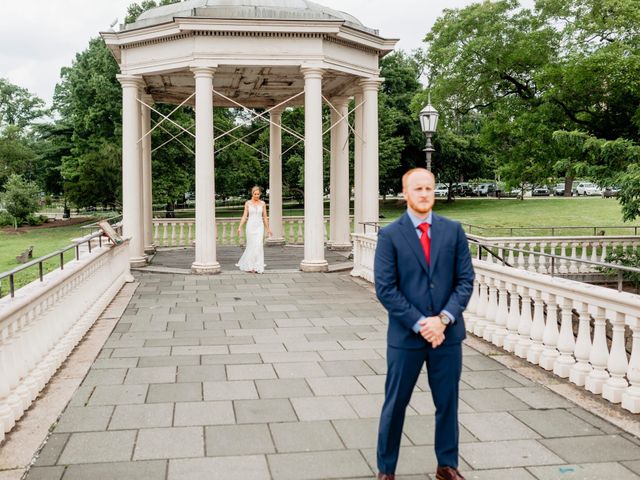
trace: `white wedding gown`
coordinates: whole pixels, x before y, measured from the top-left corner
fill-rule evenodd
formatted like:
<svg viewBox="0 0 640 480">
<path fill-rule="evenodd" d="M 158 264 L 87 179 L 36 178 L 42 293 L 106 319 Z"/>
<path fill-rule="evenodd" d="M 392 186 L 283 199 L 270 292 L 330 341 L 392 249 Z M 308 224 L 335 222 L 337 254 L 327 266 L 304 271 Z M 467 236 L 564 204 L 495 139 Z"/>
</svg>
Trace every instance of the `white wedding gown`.
<svg viewBox="0 0 640 480">
<path fill-rule="evenodd" d="M 240 270 L 249 272 L 252 271 L 259 273 L 263 273 L 265 268 L 263 243 L 264 239 L 264 227 L 262 215 L 263 204 L 254 205 L 249 201 L 249 213 L 246 225 L 246 246 L 245 251 L 236 265 Z"/>
</svg>

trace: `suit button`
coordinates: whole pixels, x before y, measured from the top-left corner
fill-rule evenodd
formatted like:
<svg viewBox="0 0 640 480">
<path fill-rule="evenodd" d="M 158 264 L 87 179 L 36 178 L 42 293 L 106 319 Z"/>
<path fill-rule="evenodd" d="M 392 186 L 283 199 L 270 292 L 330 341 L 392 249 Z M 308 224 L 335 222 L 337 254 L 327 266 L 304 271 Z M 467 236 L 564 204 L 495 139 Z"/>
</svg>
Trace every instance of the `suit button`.
<svg viewBox="0 0 640 480">
<path fill-rule="evenodd" d="M 430 286 L 431 289 L 435 288 L 435 284 L 433 283 L 431 283 Z"/>
</svg>

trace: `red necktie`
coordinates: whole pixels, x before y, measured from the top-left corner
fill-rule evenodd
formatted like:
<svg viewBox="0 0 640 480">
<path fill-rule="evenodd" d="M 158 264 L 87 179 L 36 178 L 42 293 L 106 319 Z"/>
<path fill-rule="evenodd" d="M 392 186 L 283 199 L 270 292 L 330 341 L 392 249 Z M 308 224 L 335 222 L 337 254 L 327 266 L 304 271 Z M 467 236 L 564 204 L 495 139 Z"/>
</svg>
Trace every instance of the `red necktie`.
<svg viewBox="0 0 640 480">
<path fill-rule="evenodd" d="M 421 244 L 425 254 L 427 264 L 430 264 L 430 240 L 428 232 L 430 225 L 427 223 L 423 223 L 418 226 L 422 233 L 420 239 Z"/>
</svg>

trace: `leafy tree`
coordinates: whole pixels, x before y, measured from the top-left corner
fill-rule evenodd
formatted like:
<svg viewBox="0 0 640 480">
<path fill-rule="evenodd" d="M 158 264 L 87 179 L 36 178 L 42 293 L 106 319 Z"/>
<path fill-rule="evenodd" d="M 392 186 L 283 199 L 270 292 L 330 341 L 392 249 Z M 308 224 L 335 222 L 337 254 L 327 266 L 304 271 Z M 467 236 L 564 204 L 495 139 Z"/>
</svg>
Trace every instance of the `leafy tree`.
<svg viewBox="0 0 640 480">
<path fill-rule="evenodd" d="M 8 127 L 0 137 L 0 189 L 11 175 L 20 175 L 29 180 L 34 180 L 38 171 L 37 164 L 37 155 L 28 144 L 26 140 L 18 136 L 16 127 Z"/>
<path fill-rule="evenodd" d="M 179 3 L 183 0 L 162 0 L 158 1 L 152 0 L 143 0 L 142 2 L 130 4 L 127 9 L 127 14 L 125 18 L 125 24 L 134 23 L 140 15 L 142 13 L 147 10 L 160 6 L 176 3 Z"/>
<path fill-rule="evenodd" d="M 44 101 L 27 90 L 11 83 L 7 79 L 0 78 L 0 133 L 8 127 L 14 127 L 17 134 L 22 135 L 26 133 L 27 128 L 31 126 L 35 120 L 40 119 L 48 114 Z"/>
<path fill-rule="evenodd" d="M 35 183 L 24 180 L 21 176 L 14 174 L 10 176 L 5 185 L 5 190 L 0 199 L 8 213 L 14 218 L 14 227 L 17 228 L 17 226 L 27 220 L 27 217 L 38 210 L 38 188 Z"/>
</svg>

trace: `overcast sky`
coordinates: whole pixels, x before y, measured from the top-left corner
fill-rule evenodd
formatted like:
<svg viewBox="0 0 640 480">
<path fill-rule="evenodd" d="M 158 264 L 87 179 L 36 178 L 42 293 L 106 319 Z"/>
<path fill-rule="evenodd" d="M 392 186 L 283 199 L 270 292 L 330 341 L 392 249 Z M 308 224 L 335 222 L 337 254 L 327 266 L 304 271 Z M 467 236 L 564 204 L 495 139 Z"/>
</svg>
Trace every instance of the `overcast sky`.
<svg viewBox="0 0 640 480">
<path fill-rule="evenodd" d="M 27 89 L 44 99 L 49 105 L 62 67 L 71 65 L 75 54 L 86 49 L 90 38 L 97 36 L 99 32 L 108 30 L 112 21 L 116 19 L 122 24 L 128 6 L 134 0 L 0 0 L 0 77 L 6 78 L 11 82 Z M 378 29 L 382 37 L 399 39 L 398 48 L 409 51 L 422 46 L 422 40 L 444 8 L 456 8 L 471 4 L 472 0 L 321 0 L 316 3 L 347 12 L 359 19 L 366 26 Z"/>
</svg>

